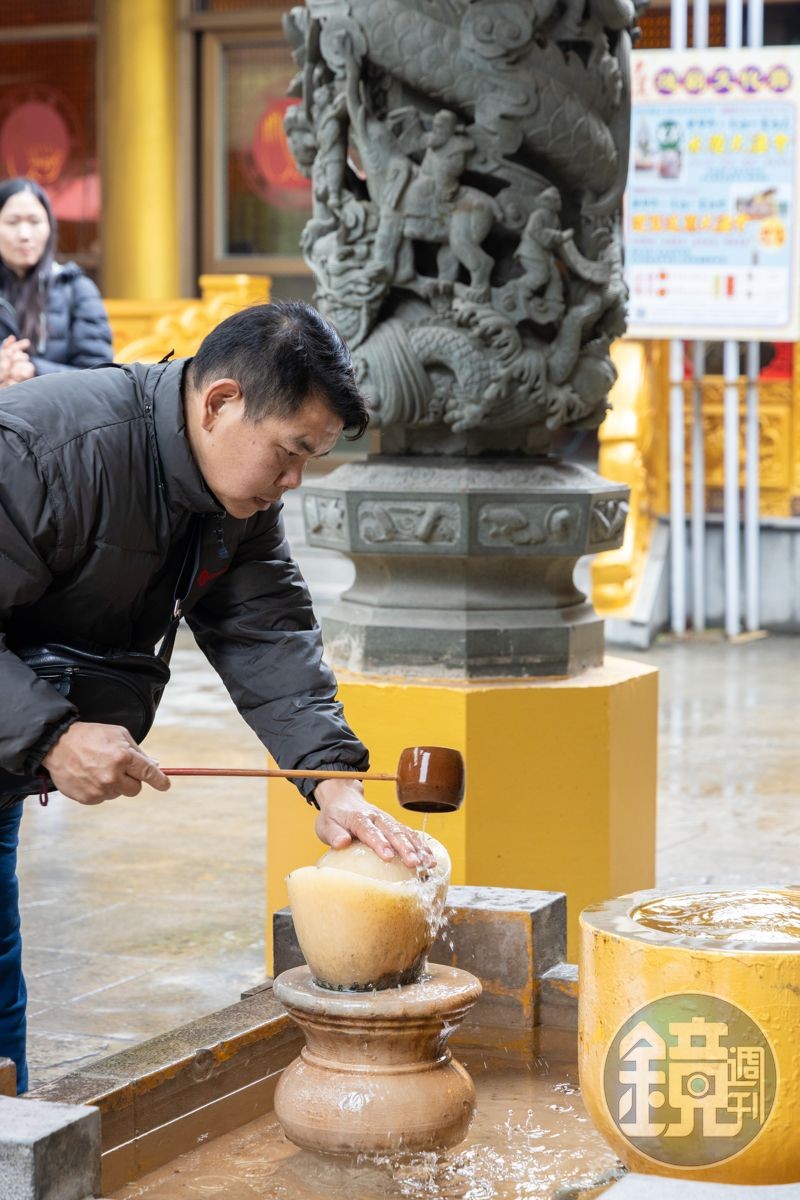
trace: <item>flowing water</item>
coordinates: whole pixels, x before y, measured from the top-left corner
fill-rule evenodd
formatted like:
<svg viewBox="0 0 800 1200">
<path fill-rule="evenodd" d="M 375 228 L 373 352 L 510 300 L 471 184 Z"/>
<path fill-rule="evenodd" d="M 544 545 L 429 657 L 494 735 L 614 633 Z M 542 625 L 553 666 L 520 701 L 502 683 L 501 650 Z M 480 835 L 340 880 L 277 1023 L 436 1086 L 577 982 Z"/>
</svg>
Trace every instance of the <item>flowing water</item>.
<svg viewBox="0 0 800 1200">
<path fill-rule="evenodd" d="M 458 1054 L 475 1079 L 478 1101 L 477 1113 L 466 1142 L 447 1152 L 351 1160 L 313 1154 L 297 1149 L 284 1136 L 272 1113 L 213 1140 L 202 1140 L 196 1148 L 114 1194 L 113 1200 L 195 1200 L 213 1197 L 228 1200 L 466 1200 L 588 1199 L 600 1195 L 619 1173 L 619 1163 L 589 1122 L 581 1101 L 574 1064 L 546 1064 L 543 1059 L 490 1051 L 466 1050 Z"/>
</svg>

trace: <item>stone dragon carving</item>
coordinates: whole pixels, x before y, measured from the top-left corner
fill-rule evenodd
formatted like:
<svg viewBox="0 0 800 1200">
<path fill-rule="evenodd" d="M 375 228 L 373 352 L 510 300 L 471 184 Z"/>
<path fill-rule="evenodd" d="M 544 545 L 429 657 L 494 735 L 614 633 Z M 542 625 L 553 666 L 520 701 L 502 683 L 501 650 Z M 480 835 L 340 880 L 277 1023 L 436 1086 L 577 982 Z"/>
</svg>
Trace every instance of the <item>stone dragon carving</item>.
<svg viewBox="0 0 800 1200">
<path fill-rule="evenodd" d="M 309 0 L 284 18 L 299 71 L 290 90 L 301 102 L 287 110 L 285 130 L 298 165 L 312 180 L 313 210 L 303 236 L 303 250 L 317 280 L 317 303 L 348 340 L 378 428 L 414 430 L 417 448 L 432 448 L 444 434 L 479 430 L 490 447 L 493 432 L 540 428 L 544 444 L 560 427 L 594 427 L 602 420 L 615 374 L 608 353 L 611 340 L 624 330 L 626 295 L 622 274 L 618 212 L 627 170 L 629 125 L 629 56 L 638 0 Z"/>
</svg>

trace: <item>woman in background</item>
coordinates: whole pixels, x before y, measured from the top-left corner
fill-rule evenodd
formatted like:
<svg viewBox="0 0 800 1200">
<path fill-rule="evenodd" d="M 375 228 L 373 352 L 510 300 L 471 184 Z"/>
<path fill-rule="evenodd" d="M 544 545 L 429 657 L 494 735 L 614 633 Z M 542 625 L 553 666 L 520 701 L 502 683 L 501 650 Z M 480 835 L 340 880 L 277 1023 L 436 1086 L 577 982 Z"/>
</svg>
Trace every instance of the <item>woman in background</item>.
<svg viewBox="0 0 800 1200">
<path fill-rule="evenodd" d="M 40 374 L 92 367 L 112 360 L 113 352 L 108 318 L 97 286 L 73 263 L 59 264 L 54 261 L 56 246 L 56 223 L 46 194 L 36 182 L 21 177 L 0 183 L 0 339 L 0 387 Z"/>
</svg>

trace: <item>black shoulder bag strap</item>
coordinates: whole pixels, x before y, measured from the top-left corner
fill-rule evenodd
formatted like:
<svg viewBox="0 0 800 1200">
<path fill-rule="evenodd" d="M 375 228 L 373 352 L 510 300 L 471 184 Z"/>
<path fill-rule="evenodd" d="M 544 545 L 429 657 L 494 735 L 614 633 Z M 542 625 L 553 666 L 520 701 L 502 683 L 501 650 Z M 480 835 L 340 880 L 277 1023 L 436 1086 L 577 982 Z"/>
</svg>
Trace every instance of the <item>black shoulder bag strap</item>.
<svg viewBox="0 0 800 1200">
<path fill-rule="evenodd" d="M 183 605 L 191 591 L 198 572 L 201 551 L 203 522 L 202 514 L 197 513 L 192 516 L 186 551 L 176 584 L 174 594 L 173 611 L 169 626 L 155 655 L 166 664 L 170 663 L 178 628 L 183 614 Z"/>
</svg>

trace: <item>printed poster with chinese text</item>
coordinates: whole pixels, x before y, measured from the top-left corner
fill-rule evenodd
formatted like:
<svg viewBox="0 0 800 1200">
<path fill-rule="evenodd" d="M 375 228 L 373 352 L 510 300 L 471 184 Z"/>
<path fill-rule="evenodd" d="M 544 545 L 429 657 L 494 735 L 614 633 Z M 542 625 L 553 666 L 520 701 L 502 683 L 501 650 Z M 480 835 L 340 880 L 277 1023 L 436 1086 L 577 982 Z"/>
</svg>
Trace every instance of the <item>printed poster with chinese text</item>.
<svg viewBox="0 0 800 1200">
<path fill-rule="evenodd" d="M 629 336 L 790 341 L 800 339 L 800 307 L 798 267 L 798 106 L 800 99 L 800 48 L 771 47 L 760 50 L 644 51 L 632 55 L 632 117 L 629 173 L 624 209 L 625 269 L 629 290 Z"/>
</svg>

